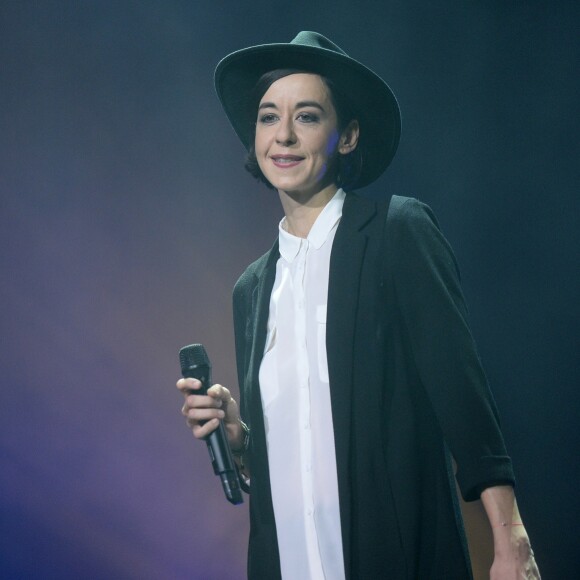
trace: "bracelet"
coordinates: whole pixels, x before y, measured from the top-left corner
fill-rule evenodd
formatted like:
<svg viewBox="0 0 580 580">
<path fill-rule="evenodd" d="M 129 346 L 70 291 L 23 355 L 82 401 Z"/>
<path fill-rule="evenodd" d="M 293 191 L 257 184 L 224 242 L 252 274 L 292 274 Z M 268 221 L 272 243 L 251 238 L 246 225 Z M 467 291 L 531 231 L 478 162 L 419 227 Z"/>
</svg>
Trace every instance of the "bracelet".
<svg viewBox="0 0 580 580">
<path fill-rule="evenodd" d="M 242 457 L 248 450 L 249 446 L 250 430 L 248 426 L 240 419 L 239 421 L 243 432 L 243 436 L 242 445 L 240 449 L 232 450 L 232 454 L 237 457 Z"/>
<path fill-rule="evenodd" d="M 518 523 L 514 523 L 500 522 L 500 524 L 491 527 L 494 528 L 504 527 L 513 526 L 523 526 L 524 524 L 520 522 Z"/>
</svg>

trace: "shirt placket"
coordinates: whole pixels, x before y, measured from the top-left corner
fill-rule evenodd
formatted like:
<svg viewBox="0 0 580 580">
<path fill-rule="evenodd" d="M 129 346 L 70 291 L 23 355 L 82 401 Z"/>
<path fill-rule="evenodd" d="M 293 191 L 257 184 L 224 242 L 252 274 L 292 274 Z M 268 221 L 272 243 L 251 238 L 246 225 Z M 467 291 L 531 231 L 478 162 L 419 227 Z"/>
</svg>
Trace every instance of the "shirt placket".
<svg viewBox="0 0 580 580">
<path fill-rule="evenodd" d="M 310 366 L 307 353 L 306 310 L 306 269 L 309 250 L 309 244 L 307 240 L 302 240 L 300 249 L 297 259 L 294 288 L 295 308 L 296 315 L 295 320 L 296 326 L 298 383 L 300 438 L 300 466 L 304 497 L 304 518 L 307 543 L 309 565 L 311 572 L 311 578 L 323 578 L 316 532 L 314 505 L 314 495 L 312 475 L 312 451 L 311 428 Z"/>
</svg>

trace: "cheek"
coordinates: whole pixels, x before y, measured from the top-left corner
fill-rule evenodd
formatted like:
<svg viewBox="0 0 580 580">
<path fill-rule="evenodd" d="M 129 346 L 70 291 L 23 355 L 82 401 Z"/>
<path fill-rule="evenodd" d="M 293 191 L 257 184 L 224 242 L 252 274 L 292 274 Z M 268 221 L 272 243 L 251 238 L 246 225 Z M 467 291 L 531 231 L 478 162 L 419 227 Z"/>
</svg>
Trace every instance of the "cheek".
<svg viewBox="0 0 580 580">
<path fill-rule="evenodd" d="M 254 150 L 256 154 L 260 154 L 259 153 L 262 149 L 262 142 L 263 140 L 258 132 L 257 131 L 255 136 L 254 143 Z"/>
<path fill-rule="evenodd" d="M 338 144 L 339 140 L 339 136 L 338 132 L 334 132 L 334 133 L 330 135 L 326 142 L 326 148 L 325 152 L 328 157 L 333 156 L 337 149 Z"/>
<path fill-rule="evenodd" d="M 257 124 L 254 140 L 254 148 L 256 152 L 263 152 L 267 150 L 269 139 L 267 128 Z"/>
</svg>

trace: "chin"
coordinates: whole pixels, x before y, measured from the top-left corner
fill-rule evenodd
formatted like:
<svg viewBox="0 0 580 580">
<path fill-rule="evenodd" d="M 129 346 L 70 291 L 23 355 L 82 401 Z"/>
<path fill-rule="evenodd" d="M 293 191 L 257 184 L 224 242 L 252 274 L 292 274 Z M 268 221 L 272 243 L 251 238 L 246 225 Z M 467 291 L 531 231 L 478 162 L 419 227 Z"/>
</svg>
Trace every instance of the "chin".
<svg viewBox="0 0 580 580">
<path fill-rule="evenodd" d="M 278 190 L 289 192 L 308 190 L 313 189 L 306 184 L 289 179 L 281 179 L 276 179 L 269 180 L 273 187 L 274 187 Z"/>
<path fill-rule="evenodd" d="M 270 175 L 262 170 L 263 174 L 271 185 L 277 190 L 295 196 L 314 195 L 322 191 L 335 181 L 327 174 L 323 175 L 321 179 L 302 179 L 298 176 L 282 175 L 275 173 Z"/>
<path fill-rule="evenodd" d="M 303 184 L 291 183 L 278 181 L 275 185 L 276 189 L 288 193 L 296 194 L 300 195 L 305 194 L 310 192 L 314 192 L 318 191 L 319 187 L 315 185 L 314 186 L 310 185 L 310 186 Z"/>
</svg>

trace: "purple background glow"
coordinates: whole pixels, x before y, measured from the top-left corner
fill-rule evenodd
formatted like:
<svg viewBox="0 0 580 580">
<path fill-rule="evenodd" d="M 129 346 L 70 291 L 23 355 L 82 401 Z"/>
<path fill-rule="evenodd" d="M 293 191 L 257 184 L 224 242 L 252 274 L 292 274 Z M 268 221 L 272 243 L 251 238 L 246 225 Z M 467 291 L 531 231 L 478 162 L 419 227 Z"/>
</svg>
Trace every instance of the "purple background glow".
<svg viewBox="0 0 580 580">
<path fill-rule="evenodd" d="M 231 288 L 245 266 L 271 246 L 281 214 L 276 195 L 253 181 L 243 170 L 243 152 L 214 95 L 212 77 L 216 62 L 228 52 L 253 44 L 290 40 L 301 29 L 319 30 L 389 81 L 403 110 L 403 139 L 393 166 L 367 193 L 413 195 L 432 205 L 459 258 L 474 330 L 503 419 L 505 434 L 518 473 L 520 505 L 546 578 L 572 578 L 578 511 L 578 257 L 578 7 L 574 2 L 448 2 L 444 4 L 399 0 L 391 2 L 325 0 L 307 5 L 172 0 L 73 2 L 3 2 L 0 8 L 0 294 L 2 333 L 2 385 L 0 399 L 0 577 L 5 578 L 244 578 L 248 507 L 230 507 L 211 471 L 205 446 L 193 441 L 180 414 L 178 348 L 203 341 L 214 364 L 214 379 L 236 389 L 230 304 Z"/>
</svg>

